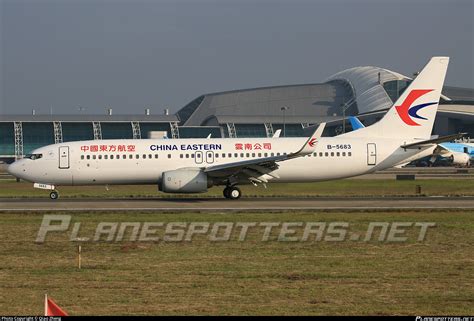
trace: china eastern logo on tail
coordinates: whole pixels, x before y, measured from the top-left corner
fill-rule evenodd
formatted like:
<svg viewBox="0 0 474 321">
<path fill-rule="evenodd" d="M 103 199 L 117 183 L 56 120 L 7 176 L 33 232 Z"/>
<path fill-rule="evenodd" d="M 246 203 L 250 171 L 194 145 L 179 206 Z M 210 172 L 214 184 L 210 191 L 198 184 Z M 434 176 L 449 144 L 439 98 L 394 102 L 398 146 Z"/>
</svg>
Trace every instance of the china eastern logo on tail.
<svg viewBox="0 0 474 321">
<path fill-rule="evenodd" d="M 413 106 L 412 105 L 417 99 L 426 94 L 434 90 L 429 88 L 428 90 L 422 89 L 417 89 L 411 91 L 401 105 L 395 107 L 400 117 L 407 125 L 414 126 L 421 126 L 411 118 L 416 118 L 424 120 L 428 119 L 418 115 L 417 112 L 421 109 L 438 103 L 436 102 L 425 103 Z"/>
</svg>

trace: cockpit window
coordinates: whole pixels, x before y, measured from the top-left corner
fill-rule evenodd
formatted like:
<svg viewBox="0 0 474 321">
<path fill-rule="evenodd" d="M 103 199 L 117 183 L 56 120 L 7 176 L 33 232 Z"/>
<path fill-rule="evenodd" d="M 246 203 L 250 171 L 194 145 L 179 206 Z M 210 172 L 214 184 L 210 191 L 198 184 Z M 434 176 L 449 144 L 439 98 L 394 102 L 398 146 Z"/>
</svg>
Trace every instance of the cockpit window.
<svg viewBox="0 0 474 321">
<path fill-rule="evenodd" d="M 28 158 L 32 160 L 34 160 L 42 158 L 43 154 L 29 154 L 27 155 L 23 158 Z"/>
</svg>

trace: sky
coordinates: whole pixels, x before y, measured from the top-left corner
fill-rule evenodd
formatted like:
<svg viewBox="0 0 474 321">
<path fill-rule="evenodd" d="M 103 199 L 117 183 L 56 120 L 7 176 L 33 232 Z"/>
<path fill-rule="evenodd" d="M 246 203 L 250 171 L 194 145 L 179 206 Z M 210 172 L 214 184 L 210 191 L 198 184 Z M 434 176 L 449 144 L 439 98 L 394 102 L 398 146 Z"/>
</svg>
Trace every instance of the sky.
<svg viewBox="0 0 474 321">
<path fill-rule="evenodd" d="M 152 114 L 161 114 L 166 107 L 173 113 L 201 94 L 230 90 L 268 86 L 323 82 L 329 76 L 347 68 L 370 65 L 386 68 L 410 76 L 424 66 L 432 55 L 451 56 L 446 85 L 474 88 L 474 0 L 371 0 L 319 0 L 315 1 L 291 0 L 22 0 L 0 0 L 0 114 L 30 114 L 33 108 L 37 114 L 104 114 L 107 108 L 113 108 L 114 114 L 140 114 L 149 107 Z"/>
</svg>

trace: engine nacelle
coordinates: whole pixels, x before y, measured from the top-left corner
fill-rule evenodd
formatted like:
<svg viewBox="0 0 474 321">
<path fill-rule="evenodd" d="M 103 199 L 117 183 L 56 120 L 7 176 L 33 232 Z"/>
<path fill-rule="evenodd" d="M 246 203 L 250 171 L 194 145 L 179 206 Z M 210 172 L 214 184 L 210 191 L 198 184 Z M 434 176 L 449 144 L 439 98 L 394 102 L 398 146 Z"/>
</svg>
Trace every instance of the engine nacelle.
<svg viewBox="0 0 474 321">
<path fill-rule="evenodd" d="M 468 154 L 462 153 L 453 153 L 450 157 L 451 160 L 453 164 L 457 165 L 468 166 L 470 162 L 470 158 Z"/>
<path fill-rule="evenodd" d="M 207 192 L 208 187 L 212 187 L 212 183 L 208 179 L 207 175 L 199 169 L 182 169 L 178 170 L 175 170 L 163 172 L 161 181 L 160 190 L 167 193 L 198 193 Z"/>
</svg>

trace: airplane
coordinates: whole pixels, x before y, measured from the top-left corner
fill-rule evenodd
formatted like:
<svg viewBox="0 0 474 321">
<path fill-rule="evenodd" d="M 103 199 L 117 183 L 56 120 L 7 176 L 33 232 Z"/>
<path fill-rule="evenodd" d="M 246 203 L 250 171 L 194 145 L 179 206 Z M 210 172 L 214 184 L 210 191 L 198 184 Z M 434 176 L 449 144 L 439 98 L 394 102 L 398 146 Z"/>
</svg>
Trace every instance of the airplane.
<svg viewBox="0 0 474 321">
<path fill-rule="evenodd" d="M 474 161 L 474 143 L 448 143 L 440 143 L 435 149 L 433 155 L 429 161 L 432 165 L 438 157 L 448 158 L 452 164 L 462 166 L 470 166 L 471 162 Z"/>
<path fill-rule="evenodd" d="M 453 139 L 454 135 L 434 139 L 430 137 L 450 57 L 433 57 L 380 121 L 372 125 L 334 137 L 321 137 L 326 123 L 321 123 L 310 137 L 232 138 L 185 139 L 94 140 L 58 143 L 38 148 L 22 159 L 16 161 L 7 168 L 8 172 L 21 179 L 34 183 L 34 187 L 50 190 L 50 199 L 57 199 L 59 195 L 55 187 L 76 185 L 151 184 L 157 185 L 159 190 L 166 193 L 202 193 L 212 186 L 223 186 L 224 197 L 237 200 L 242 194 L 238 186 L 245 184 L 264 185 L 271 182 L 313 182 L 339 179 L 361 175 L 392 167 L 397 164 L 430 155 L 437 143 Z"/>
</svg>

